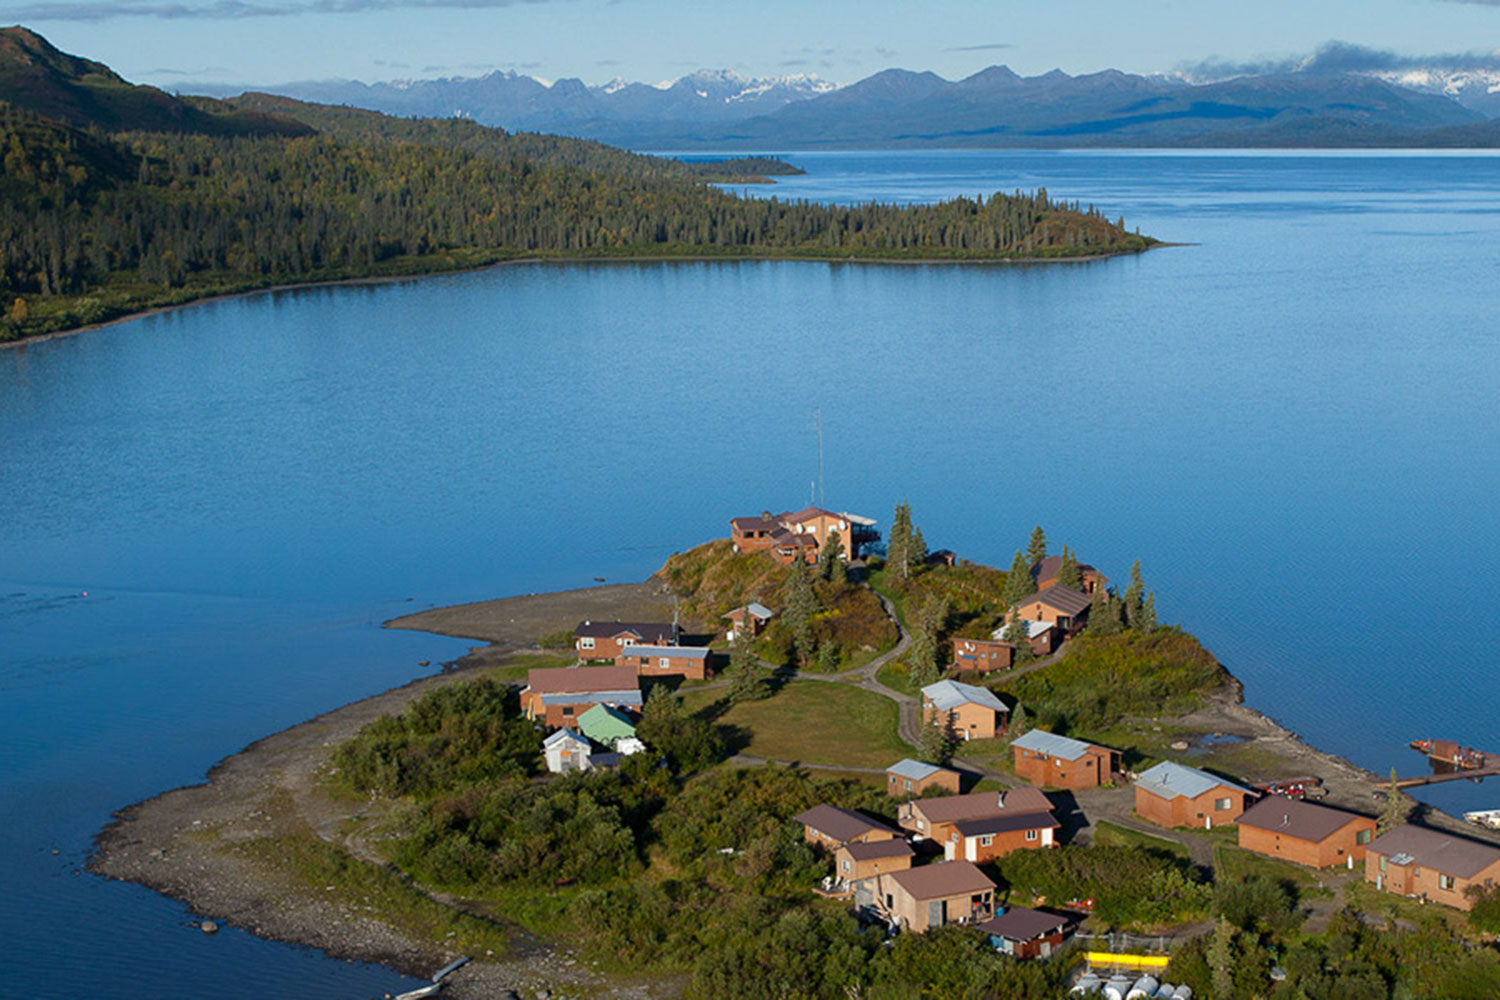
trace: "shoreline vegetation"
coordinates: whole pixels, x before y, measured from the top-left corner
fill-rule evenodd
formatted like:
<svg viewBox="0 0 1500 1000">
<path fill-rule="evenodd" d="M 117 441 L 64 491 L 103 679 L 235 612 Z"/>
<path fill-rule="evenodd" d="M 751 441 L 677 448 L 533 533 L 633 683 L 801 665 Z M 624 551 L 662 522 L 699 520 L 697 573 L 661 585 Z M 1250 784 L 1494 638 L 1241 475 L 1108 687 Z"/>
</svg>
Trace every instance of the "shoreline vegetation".
<svg viewBox="0 0 1500 1000">
<path fill-rule="evenodd" d="M 636 154 L 594 142 L 483 127 L 465 119 L 404 119 L 253 93 L 228 101 L 173 97 L 153 88 L 132 86 L 104 66 L 62 53 L 24 27 L 0 29 L 0 243 L 0 343 L 90 326 L 189 301 L 271 287 L 458 271 L 518 259 L 786 259 L 948 262 L 1080 259 L 1142 252 L 1158 244 L 1090 205 L 1052 200 L 1044 189 L 909 205 L 870 203 L 842 205 L 738 196 L 713 185 L 761 183 L 802 169 L 769 156 L 688 162 Z"/>
<path fill-rule="evenodd" d="M 906 674 L 920 669 L 927 606 L 941 594 L 955 634 L 986 629 L 1007 574 L 972 564 L 931 566 L 903 581 L 889 563 L 859 578 L 828 566 L 811 591 L 823 608 L 808 644 L 786 624 L 765 633 L 755 651 L 776 682 L 742 702 L 732 673 L 647 700 L 653 743 L 672 766 L 536 778 L 530 725 L 517 717 L 513 691 L 530 670 L 572 664 L 571 627 L 581 620 L 669 620 L 675 598 L 690 633 L 712 633 L 721 610 L 754 594 L 794 604 L 796 587 L 765 553 L 732 553 L 722 539 L 674 556 L 651 580 L 430 609 L 385 624 L 485 643 L 437 673 L 337 709 L 259 741 L 214 766 L 207 780 L 122 809 L 97 838 L 91 870 L 171 895 L 201 914 L 267 938 L 313 946 L 335 957 L 379 962 L 420 978 L 462 953 L 475 959 L 452 977 L 444 994 L 461 999 L 520 994 L 631 999 L 784 995 L 805 971 L 766 957 L 799 943 L 818 969 L 858 960 L 854 994 L 830 980 L 805 985 L 806 996 L 1062 996 L 1070 960 L 1017 964 L 979 947 L 970 927 L 898 936 L 884 952 L 847 915 L 847 903 L 810 899 L 822 867 L 788 817 L 818 799 L 885 817 L 895 806 L 885 792 L 884 757 L 921 756 Z M 1127 930 L 1180 942 L 1173 966 L 1187 979 L 1226 932 L 1244 969 L 1290 947 L 1297 962 L 1319 955 L 1321 934 L 1348 933 L 1347 920 L 1410 930 L 1429 950 L 1467 935 L 1457 911 L 1373 893 L 1358 872 L 1313 871 L 1243 853 L 1220 832 L 1156 829 L 1133 814 L 1129 786 L 1080 792 L 1063 848 L 999 860 L 1014 902 L 1027 903 L 1020 880 L 1049 877 L 1029 862 L 1068 852 L 1076 876 L 1093 857 L 1175 886 L 1172 906 L 1138 907 L 1119 896 L 1101 902 L 1096 930 Z M 1038 721 L 1088 717 L 1089 735 L 1125 750 L 1129 770 L 1169 758 L 1253 780 L 1320 775 L 1328 802 L 1371 815 L 1384 797 L 1372 773 L 1314 747 L 1242 701 L 1242 686 L 1185 632 L 1151 622 L 1145 631 L 1073 638 L 1058 654 L 986 679 Z M 954 765 L 979 778 L 978 791 L 1016 786 L 1003 739 L 962 744 Z M 1121 669 L 1177 706 L 1172 715 L 1136 713 L 1140 696 L 1086 691 Z M 873 592 L 900 641 L 882 635 L 863 607 Z M 1225 902 L 1242 885 L 1272 893 L 1279 918 L 1260 900 Z M 1216 931 L 1211 914 L 1250 908 L 1240 930 Z M 1432 809 L 1426 824 L 1474 836 L 1460 821 Z M 1494 961 L 1458 948 L 1483 983 Z M 977 976 L 947 992 L 920 991 L 945 977 Z M 1482 996 L 1444 982 L 1452 997 Z"/>
</svg>

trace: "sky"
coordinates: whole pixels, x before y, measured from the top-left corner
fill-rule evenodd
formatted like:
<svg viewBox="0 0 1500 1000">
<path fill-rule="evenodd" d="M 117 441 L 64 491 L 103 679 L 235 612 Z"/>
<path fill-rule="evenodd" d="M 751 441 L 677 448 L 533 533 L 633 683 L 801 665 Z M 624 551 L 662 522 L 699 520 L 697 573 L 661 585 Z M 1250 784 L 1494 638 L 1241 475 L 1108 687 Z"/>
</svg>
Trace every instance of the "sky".
<svg viewBox="0 0 1500 1000">
<path fill-rule="evenodd" d="M 750 3 L 709 0 L 58 0 L 0 0 L 0 24 L 20 23 L 37 30 L 62 49 L 106 62 L 128 79 L 173 88 L 200 81 L 268 84 L 334 78 L 385 80 L 481 74 L 510 69 L 549 80 L 576 76 L 593 85 L 618 77 L 645 82 L 674 79 L 698 68 L 731 69 L 752 77 L 805 72 L 844 84 L 889 67 L 930 70 L 953 80 L 1000 62 L 1027 76 L 1058 68 L 1074 74 L 1113 68 L 1139 73 L 1169 72 L 1205 62 L 1249 64 L 1304 56 L 1335 40 L 1401 57 L 1480 52 L 1500 60 L 1500 0 L 1046 0 L 760 0 Z"/>
</svg>

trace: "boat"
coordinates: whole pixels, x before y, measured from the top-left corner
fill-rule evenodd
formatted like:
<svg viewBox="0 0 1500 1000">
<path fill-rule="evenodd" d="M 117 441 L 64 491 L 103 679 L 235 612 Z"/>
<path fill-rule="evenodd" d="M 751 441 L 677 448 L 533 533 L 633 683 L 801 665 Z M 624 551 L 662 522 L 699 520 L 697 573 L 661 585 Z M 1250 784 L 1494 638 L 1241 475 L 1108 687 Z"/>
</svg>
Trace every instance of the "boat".
<svg viewBox="0 0 1500 1000">
<path fill-rule="evenodd" d="M 1486 766 L 1486 756 L 1482 751 L 1462 746 L 1451 740 L 1415 740 L 1410 743 L 1411 748 L 1423 753 L 1431 759 L 1464 770 L 1480 769 Z"/>
<path fill-rule="evenodd" d="M 470 960 L 468 956 L 461 956 L 433 974 L 430 980 L 434 983 L 440 983 L 449 975 L 469 962 Z"/>
<path fill-rule="evenodd" d="M 419 988 L 396 995 L 393 1000 L 420 1000 L 435 996 L 441 991 L 443 984 L 439 982 L 428 984 Z"/>
<path fill-rule="evenodd" d="M 1500 830 L 1500 808 L 1467 812 L 1463 813 L 1463 818 L 1468 822 Z"/>
</svg>

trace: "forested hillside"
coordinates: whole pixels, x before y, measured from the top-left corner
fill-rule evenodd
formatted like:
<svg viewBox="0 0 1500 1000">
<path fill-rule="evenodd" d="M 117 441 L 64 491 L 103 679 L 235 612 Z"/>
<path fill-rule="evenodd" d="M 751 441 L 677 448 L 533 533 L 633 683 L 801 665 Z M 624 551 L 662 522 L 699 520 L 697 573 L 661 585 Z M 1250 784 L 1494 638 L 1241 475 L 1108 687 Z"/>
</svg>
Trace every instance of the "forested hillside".
<svg viewBox="0 0 1500 1000">
<path fill-rule="evenodd" d="M 243 136 L 171 131 L 105 133 L 103 128 L 82 129 L 0 104 L 0 145 L 5 161 L 5 200 L 0 206 L 0 341 L 95 323 L 150 307 L 274 284 L 447 270 L 521 257 L 744 256 L 995 259 L 1135 252 L 1152 244 L 1092 209 L 1050 202 L 1045 191 L 906 207 L 874 204 L 842 207 L 736 197 L 705 184 L 703 168 L 558 137 L 510 134 L 457 120 L 409 120 L 251 96 L 223 107 L 224 113 L 289 123 L 312 134 Z M 751 161 L 723 168 L 730 172 L 759 166 Z"/>
</svg>

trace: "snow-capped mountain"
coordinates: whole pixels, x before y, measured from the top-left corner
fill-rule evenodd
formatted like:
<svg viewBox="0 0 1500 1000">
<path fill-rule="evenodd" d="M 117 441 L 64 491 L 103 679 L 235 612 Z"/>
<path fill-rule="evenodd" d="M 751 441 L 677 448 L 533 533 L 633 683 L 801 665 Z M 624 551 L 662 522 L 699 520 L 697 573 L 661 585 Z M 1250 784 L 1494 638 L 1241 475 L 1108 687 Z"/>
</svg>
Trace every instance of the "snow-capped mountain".
<svg viewBox="0 0 1500 1000">
<path fill-rule="evenodd" d="M 561 131 L 586 123 L 660 122 L 702 122 L 725 123 L 771 113 L 787 105 L 837 91 L 838 85 L 809 74 L 752 78 L 727 70 L 700 70 L 679 79 L 656 84 L 635 83 L 620 78 L 591 87 L 572 77 L 550 83 L 511 71 L 495 71 L 483 76 L 394 81 L 371 84 L 354 81 L 317 81 L 294 83 L 263 89 L 300 99 L 362 107 L 394 114 L 414 116 L 460 116 L 514 130 Z M 199 93 L 237 93 L 244 88 L 198 87 Z"/>
<path fill-rule="evenodd" d="M 1494 69 L 1468 69 L 1460 70 L 1437 68 L 1406 69 L 1372 74 L 1392 84 L 1426 93 L 1442 94 L 1456 100 L 1461 104 L 1492 118 L 1500 116 L 1500 57 Z"/>
</svg>

